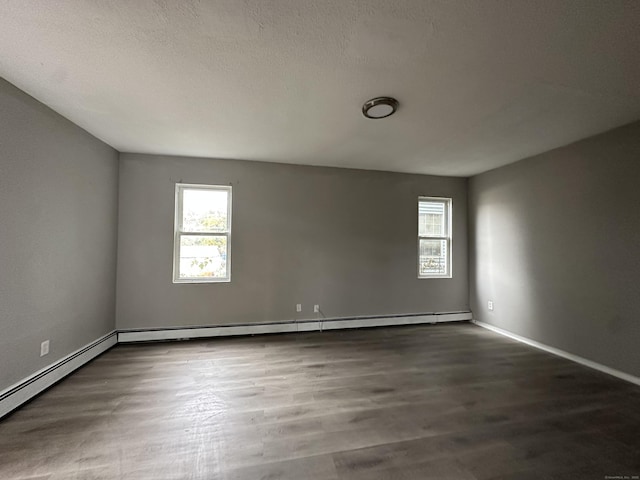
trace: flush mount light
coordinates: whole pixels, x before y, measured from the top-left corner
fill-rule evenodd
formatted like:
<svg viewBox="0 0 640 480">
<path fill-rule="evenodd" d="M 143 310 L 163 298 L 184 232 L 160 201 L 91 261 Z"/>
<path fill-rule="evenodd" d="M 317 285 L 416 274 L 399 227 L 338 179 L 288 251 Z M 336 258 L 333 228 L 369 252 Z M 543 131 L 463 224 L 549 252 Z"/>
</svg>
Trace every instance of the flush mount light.
<svg viewBox="0 0 640 480">
<path fill-rule="evenodd" d="M 375 119 L 379 119 L 387 117 L 395 113 L 398 107 L 398 102 L 396 99 L 389 97 L 378 97 L 365 102 L 362 108 L 363 115 L 368 118 Z"/>
</svg>

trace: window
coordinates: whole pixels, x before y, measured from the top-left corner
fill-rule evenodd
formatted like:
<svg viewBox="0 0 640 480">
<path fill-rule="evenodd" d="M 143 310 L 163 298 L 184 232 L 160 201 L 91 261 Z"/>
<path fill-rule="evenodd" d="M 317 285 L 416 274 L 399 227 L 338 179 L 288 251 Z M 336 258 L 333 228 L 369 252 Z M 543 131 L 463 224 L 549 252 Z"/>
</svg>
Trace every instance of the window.
<svg viewBox="0 0 640 480">
<path fill-rule="evenodd" d="M 231 186 L 176 184 L 176 198 L 174 248 L 174 283 L 191 283 L 224 282 L 230 281 L 231 206 Z"/>
<path fill-rule="evenodd" d="M 451 198 L 426 197 L 419 197 L 418 204 L 418 278 L 451 278 Z"/>
</svg>

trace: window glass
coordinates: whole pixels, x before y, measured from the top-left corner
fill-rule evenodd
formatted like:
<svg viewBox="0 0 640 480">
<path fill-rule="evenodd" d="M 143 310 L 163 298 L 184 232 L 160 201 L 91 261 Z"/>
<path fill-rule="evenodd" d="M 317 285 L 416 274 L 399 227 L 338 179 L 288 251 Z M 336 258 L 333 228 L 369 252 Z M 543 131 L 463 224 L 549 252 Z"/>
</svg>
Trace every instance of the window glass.
<svg viewBox="0 0 640 480">
<path fill-rule="evenodd" d="M 451 277 L 451 199 L 435 197 L 420 197 L 418 201 L 418 278 Z"/>
<path fill-rule="evenodd" d="M 176 184 L 176 191 L 174 266 L 174 283 L 198 283 L 230 281 L 231 198 L 231 187 L 182 184 Z"/>
</svg>

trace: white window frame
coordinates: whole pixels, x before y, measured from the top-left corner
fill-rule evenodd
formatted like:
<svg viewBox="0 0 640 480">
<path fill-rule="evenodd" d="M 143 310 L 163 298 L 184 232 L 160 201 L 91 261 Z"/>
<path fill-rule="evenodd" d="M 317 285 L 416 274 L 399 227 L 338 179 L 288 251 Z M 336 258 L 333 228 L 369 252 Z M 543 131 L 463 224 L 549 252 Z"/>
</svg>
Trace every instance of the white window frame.
<svg viewBox="0 0 640 480">
<path fill-rule="evenodd" d="M 197 184 L 176 183 L 175 190 L 174 240 L 173 267 L 173 283 L 218 283 L 231 281 L 231 241 L 232 219 L 232 187 L 228 186 Z M 226 277 L 194 277 L 180 278 L 180 245 L 182 236 L 202 236 L 204 235 L 227 236 Z M 186 190 L 202 190 L 223 191 L 227 193 L 227 231 L 222 231 L 218 230 L 212 231 L 186 232 L 182 230 L 183 212 L 183 192 Z"/>
<path fill-rule="evenodd" d="M 418 231 L 417 248 L 417 263 L 418 279 L 448 278 L 452 278 L 452 256 L 452 199 L 445 197 L 437 197 L 419 196 L 417 205 L 418 210 L 416 226 Z M 442 240 L 446 241 L 446 255 L 447 269 L 445 274 L 421 274 L 420 263 L 420 241 L 424 239 L 427 240 Z M 444 221 L 445 229 L 445 236 L 438 236 L 420 235 L 419 220 L 419 206 L 422 201 L 434 203 L 442 203 L 444 206 L 444 213 L 445 217 Z"/>
</svg>

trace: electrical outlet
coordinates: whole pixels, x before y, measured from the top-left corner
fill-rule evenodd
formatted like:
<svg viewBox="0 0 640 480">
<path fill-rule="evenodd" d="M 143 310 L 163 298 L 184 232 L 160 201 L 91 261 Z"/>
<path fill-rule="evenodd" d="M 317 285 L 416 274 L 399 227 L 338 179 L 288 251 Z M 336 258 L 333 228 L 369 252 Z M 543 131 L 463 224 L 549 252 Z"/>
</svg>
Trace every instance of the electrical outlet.
<svg viewBox="0 0 640 480">
<path fill-rule="evenodd" d="M 488 303 L 488 309 L 489 311 L 493 311 L 494 309 L 494 305 L 493 301 L 489 300 Z"/>
<path fill-rule="evenodd" d="M 312 310 L 316 313 L 319 313 L 320 312 L 320 308 L 319 305 L 314 305 L 314 310 Z"/>
<path fill-rule="evenodd" d="M 301 312 L 302 310 L 302 304 L 296 304 L 296 312 Z"/>
<path fill-rule="evenodd" d="M 49 340 L 46 340 L 41 343 L 40 355 L 41 357 L 47 355 L 49 352 L 49 348 L 50 344 Z"/>
</svg>

